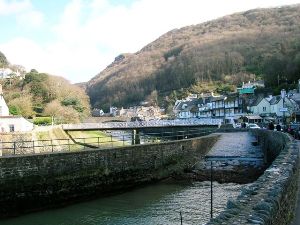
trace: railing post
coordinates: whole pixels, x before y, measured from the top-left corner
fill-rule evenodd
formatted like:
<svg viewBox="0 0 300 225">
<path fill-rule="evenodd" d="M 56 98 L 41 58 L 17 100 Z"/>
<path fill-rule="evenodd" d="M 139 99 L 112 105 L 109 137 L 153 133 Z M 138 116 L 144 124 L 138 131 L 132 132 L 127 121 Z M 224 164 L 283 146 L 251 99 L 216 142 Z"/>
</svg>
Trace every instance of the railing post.
<svg viewBox="0 0 300 225">
<path fill-rule="evenodd" d="M 70 139 L 68 139 L 68 148 L 70 152 Z"/>
<path fill-rule="evenodd" d="M 83 150 L 85 150 L 85 138 L 83 138 Z"/>
<path fill-rule="evenodd" d="M 113 142 L 112 133 L 111 136 L 111 147 L 113 147 Z"/>
<path fill-rule="evenodd" d="M 53 140 L 51 138 L 51 146 L 52 152 L 54 152 L 53 145 Z"/>
<path fill-rule="evenodd" d="M 13 144 L 14 156 L 16 153 L 16 142 L 14 142 Z"/>
<path fill-rule="evenodd" d="M 101 137 L 97 137 L 97 141 L 98 149 L 100 146 L 99 138 Z"/>
<path fill-rule="evenodd" d="M 35 148 L 34 139 L 32 142 L 33 149 L 33 153 L 35 153 Z"/>
<path fill-rule="evenodd" d="M 124 135 L 122 136 L 123 140 L 122 139 L 123 142 L 123 147 L 124 145 Z"/>
</svg>

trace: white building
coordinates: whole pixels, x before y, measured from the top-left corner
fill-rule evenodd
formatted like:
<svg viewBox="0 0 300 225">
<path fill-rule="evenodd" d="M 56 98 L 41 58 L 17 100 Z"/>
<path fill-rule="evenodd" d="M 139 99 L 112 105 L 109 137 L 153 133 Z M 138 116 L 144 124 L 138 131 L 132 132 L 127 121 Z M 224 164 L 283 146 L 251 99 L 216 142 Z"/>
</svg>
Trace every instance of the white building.
<svg viewBox="0 0 300 225">
<path fill-rule="evenodd" d="M 33 124 L 28 121 L 24 118 L 20 116 L 13 116 L 9 115 L 9 110 L 3 96 L 2 86 L 0 84 L 0 133 L 3 132 L 22 132 L 31 131 L 33 128 Z"/>
<path fill-rule="evenodd" d="M 255 101 L 255 102 L 250 105 L 249 109 L 253 114 L 260 115 L 266 114 L 266 115 L 271 113 L 271 109 L 270 102 L 266 99 L 268 98 L 260 98 Z"/>
<path fill-rule="evenodd" d="M 298 111 L 298 106 L 296 102 L 292 99 L 287 97 L 283 99 L 281 96 L 270 96 L 272 97 L 264 98 L 260 98 L 255 101 L 249 108 L 252 113 L 256 115 L 266 116 L 270 115 L 278 117 L 282 117 L 284 116 L 288 117 L 292 115 L 292 113 Z"/>
</svg>

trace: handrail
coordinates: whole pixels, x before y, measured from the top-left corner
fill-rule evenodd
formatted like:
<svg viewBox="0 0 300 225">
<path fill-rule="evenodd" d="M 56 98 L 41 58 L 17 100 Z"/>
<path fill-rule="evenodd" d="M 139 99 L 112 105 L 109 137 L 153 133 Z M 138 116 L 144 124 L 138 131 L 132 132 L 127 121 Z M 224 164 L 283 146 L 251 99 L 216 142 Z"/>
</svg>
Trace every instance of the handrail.
<svg viewBox="0 0 300 225">
<path fill-rule="evenodd" d="M 42 153 L 51 152 L 72 151 L 76 151 L 95 148 L 99 149 L 120 147 L 121 146 L 126 146 L 142 144 L 167 142 L 169 141 L 187 139 L 207 135 L 213 133 L 217 129 L 190 129 L 188 130 L 184 130 L 168 132 L 153 133 L 141 134 L 142 133 L 134 134 L 127 134 L 111 135 L 104 137 L 91 137 L 83 138 L 79 137 L 77 138 L 73 137 L 70 139 L 46 139 L 29 141 L 25 140 L 9 142 L 1 141 L 0 144 L 0 151 L 3 156 L 17 155 Z"/>
</svg>

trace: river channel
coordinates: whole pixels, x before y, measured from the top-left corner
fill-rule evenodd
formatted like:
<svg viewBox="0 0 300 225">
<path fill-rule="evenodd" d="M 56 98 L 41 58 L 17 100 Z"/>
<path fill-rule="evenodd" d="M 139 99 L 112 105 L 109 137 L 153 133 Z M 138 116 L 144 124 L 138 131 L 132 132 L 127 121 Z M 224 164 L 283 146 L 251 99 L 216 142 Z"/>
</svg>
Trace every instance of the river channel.
<svg viewBox="0 0 300 225">
<path fill-rule="evenodd" d="M 122 193 L 107 197 L 103 197 L 95 200 L 72 205 L 62 208 L 33 213 L 18 217 L 0 221 L 0 225 L 173 225 L 180 224 L 180 210 L 182 213 L 184 225 L 200 224 L 204 224 L 208 222 L 210 218 L 210 182 L 177 183 L 163 182 L 161 183 L 149 185 Z M 245 185 L 233 184 L 221 184 L 213 182 L 214 204 L 214 217 L 223 210 L 229 198 L 234 198 L 239 195 L 241 188 Z"/>
</svg>

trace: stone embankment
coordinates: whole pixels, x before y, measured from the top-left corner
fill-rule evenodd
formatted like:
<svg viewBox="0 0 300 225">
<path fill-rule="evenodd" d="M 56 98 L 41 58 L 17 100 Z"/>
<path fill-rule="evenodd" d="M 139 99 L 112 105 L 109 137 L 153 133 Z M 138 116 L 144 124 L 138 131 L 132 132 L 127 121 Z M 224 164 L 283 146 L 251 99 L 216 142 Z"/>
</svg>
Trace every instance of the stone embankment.
<svg viewBox="0 0 300 225">
<path fill-rule="evenodd" d="M 293 141 L 289 136 L 283 133 L 263 130 L 256 130 L 252 132 L 257 136 L 265 155 L 265 159 L 268 163 L 272 163 L 259 179 L 258 179 L 250 185 L 242 189 L 240 196 L 237 199 L 228 201 L 226 210 L 217 217 L 211 220 L 207 225 L 248 225 L 252 224 L 269 225 L 286 225 L 290 223 L 294 215 L 294 210 L 296 201 L 299 167 L 299 153 L 298 144 Z"/>
<path fill-rule="evenodd" d="M 113 149 L 89 150 L 73 152 L 57 153 L 44 153 L 32 155 L 0 157 L 0 217 L 11 216 L 30 211 L 66 204 L 71 202 L 99 196 L 154 181 L 169 177 L 174 174 L 179 173 L 195 164 L 197 160 L 205 155 L 219 138 L 219 135 L 212 134 L 208 136 L 156 144 L 149 144 L 115 148 Z"/>
</svg>

